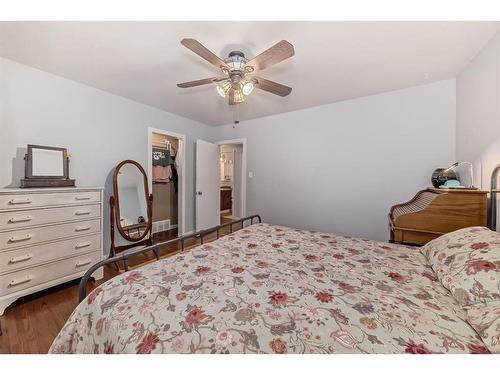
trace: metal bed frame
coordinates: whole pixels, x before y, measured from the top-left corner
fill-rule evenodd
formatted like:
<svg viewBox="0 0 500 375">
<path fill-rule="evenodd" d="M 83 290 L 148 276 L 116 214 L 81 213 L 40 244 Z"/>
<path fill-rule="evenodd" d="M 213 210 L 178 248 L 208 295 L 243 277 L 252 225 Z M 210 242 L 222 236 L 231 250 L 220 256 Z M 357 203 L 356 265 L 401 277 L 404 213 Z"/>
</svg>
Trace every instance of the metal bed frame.
<svg viewBox="0 0 500 375">
<path fill-rule="evenodd" d="M 86 298 L 87 292 L 87 286 L 89 279 L 96 270 L 104 266 L 112 263 L 123 262 L 125 271 L 128 271 L 128 261 L 131 257 L 151 251 L 153 252 L 158 261 L 160 258 L 160 247 L 171 244 L 180 242 L 181 246 L 181 252 L 184 252 L 185 248 L 185 240 L 193 238 L 200 238 L 200 244 L 204 244 L 204 240 L 206 235 L 216 232 L 216 238 L 220 239 L 220 229 L 227 227 L 230 227 L 230 233 L 233 233 L 233 226 L 236 224 L 241 223 L 243 229 L 245 221 L 250 221 L 250 225 L 254 224 L 254 218 L 259 222 L 257 223 L 262 223 L 261 216 L 256 214 L 243 218 L 190 234 L 179 237 L 139 249 L 126 250 L 118 255 L 103 260 L 91 266 L 83 276 L 80 282 L 79 289 L 79 302 L 82 302 Z"/>
<path fill-rule="evenodd" d="M 491 175 L 490 194 L 490 202 L 488 216 L 489 216 L 488 221 L 488 226 L 490 230 L 496 231 L 497 214 L 497 194 L 500 193 L 500 189 L 498 189 L 498 174 L 500 171 L 500 163 L 494 167 Z"/>
</svg>

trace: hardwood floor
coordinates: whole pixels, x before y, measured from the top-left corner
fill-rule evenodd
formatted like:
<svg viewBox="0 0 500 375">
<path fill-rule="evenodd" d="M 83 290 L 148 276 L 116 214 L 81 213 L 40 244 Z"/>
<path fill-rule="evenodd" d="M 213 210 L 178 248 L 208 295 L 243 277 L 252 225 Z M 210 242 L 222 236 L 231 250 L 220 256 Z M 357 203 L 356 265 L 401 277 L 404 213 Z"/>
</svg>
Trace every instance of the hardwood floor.
<svg viewBox="0 0 500 375">
<path fill-rule="evenodd" d="M 224 224 L 229 222 L 233 220 L 232 219 L 222 216 L 221 216 L 220 220 L 221 224 Z"/>
<path fill-rule="evenodd" d="M 0 353 L 18 354 L 47 353 L 51 344 L 71 314 L 78 304 L 78 292 L 79 280 L 75 280 L 22 298 L 6 309 L 4 315 L 0 317 Z M 104 267 L 104 278 L 98 282 L 90 281 L 88 291 L 120 273 L 114 265 Z M 154 254 L 142 255 L 130 260 L 130 269 L 155 261 Z M 176 243 L 161 248 L 161 257 L 165 258 L 177 254 L 180 248 Z M 176 232 L 172 232 L 154 236 L 154 243 L 165 241 L 176 236 Z M 186 250 L 200 245 L 197 238 L 185 242 Z M 217 238 L 215 233 L 204 238 L 206 243 Z M 223 228 L 221 232 L 221 236 L 229 233 L 229 228 Z M 240 229 L 242 225 L 234 225 L 233 231 Z"/>
</svg>

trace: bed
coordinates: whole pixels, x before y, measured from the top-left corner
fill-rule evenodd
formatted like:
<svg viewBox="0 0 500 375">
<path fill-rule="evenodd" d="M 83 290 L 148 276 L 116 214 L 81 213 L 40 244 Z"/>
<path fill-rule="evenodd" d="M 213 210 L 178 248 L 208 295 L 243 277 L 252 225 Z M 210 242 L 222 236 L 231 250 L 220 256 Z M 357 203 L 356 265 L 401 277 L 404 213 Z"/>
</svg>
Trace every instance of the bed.
<svg viewBox="0 0 500 375">
<path fill-rule="evenodd" d="M 76 309 L 50 348 L 50 353 L 454 353 L 489 353 L 479 334 L 466 322 L 466 311 L 443 285 L 418 248 L 295 229 L 261 223 L 252 225 L 194 249 L 122 274 L 94 289 Z"/>
</svg>

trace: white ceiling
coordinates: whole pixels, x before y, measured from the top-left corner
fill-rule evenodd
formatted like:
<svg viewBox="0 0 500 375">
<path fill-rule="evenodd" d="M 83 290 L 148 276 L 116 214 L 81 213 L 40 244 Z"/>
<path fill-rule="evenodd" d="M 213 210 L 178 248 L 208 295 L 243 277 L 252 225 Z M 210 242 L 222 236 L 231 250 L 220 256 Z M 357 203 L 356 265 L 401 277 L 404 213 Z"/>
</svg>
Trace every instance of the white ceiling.
<svg viewBox="0 0 500 375">
<path fill-rule="evenodd" d="M 456 76 L 500 28 L 500 22 L 0 22 L 0 55 L 49 72 L 211 125 L 227 124 L 233 121 L 234 111 L 212 86 L 184 89 L 177 88 L 175 83 L 216 76 L 217 69 L 181 45 L 180 40 L 186 37 L 195 38 L 219 56 L 225 56 L 232 50 L 242 50 L 249 59 L 284 38 L 295 46 L 295 56 L 258 74 L 263 77 L 293 87 L 292 93 L 286 99 L 256 89 L 239 109 L 241 121 L 436 81 Z"/>
</svg>

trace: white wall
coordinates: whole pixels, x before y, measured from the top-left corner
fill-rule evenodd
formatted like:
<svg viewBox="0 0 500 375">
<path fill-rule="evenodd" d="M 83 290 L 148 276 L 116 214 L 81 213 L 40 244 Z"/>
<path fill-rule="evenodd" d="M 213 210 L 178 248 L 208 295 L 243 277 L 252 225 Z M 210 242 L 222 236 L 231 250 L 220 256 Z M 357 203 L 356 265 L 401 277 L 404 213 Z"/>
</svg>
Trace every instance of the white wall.
<svg viewBox="0 0 500 375">
<path fill-rule="evenodd" d="M 266 222 L 382 240 L 388 239 L 387 214 L 391 205 L 410 199 L 417 191 L 430 185 L 430 177 L 433 169 L 451 164 L 455 158 L 455 80 L 451 79 L 431 84 L 254 120 L 242 122 L 233 129 L 231 125 L 216 128 L 219 139 L 248 138 L 248 170 L 254 172 L 254 179 L 247 179 L 247 214 L 260 213 Z"/>
<path fill-rule="evenodd" d="M 161 128 L 187 135 L 187 181 L 186 202 L 187 230 L 192 229 L 194 213 L 193 184 L 195 139 L 217 140 L 240 138 L 248 138 L 248 170 L 254 172 L 255 177 L 247 182 L 247 214 L 260 213 L 267 222 L 379 239 L 388 239 L 386 216 L 390 205 L 409 199 L 419 189 L 429 185 L 429 177 L 434 168 L 450 164 L 455 158 L 455 80 L 450 80 L 427 85 L 244 122 L 235 129 L 231 126 L 211 127 L 47 73 L 4 59 L 0 59 L 0 186 L 18 186 L 23 170 L 24 146 L 29 143 L 67 147 L 71 153 L 71 175 L 80 186 L 106 186 L 109 195 L 112 169 L 119 161 L 129 158 L 147 165 L 147 126 Z"/>
<path fill-rule="evenodd" d="M 470 161 L 474 164 L 475 185 L 484 189 L 490 189 L 490 177 L 493 167 L 500 162 L 500 33 L 497 33 L 467 67 L 457 76 L 457 141 L 456 148 L 458 161 Z"/>
<path fill-rule="evenodd" d="M 0 187 L 12 186 L 17 187 L 24 173 L 24 163 L 23 158 L 27 143 L 55 146 L 67 147 L 71 154 L 70 173 L 79 186 L 106 186 L 108 196 L 111 189 L 111 173 L 115 165 L 126 158 L 136 160 L 146 168 L 148 147 L 148 126 L 168 130 L 187 135 L 186 162 L 186 230 L 193 230 L 194 214 L 194 190 L 193 186 L 194 158 L 194 143 L 197 138 L 210 140 L 213 129 L 203 124 L 157 109 L 54 75 L 6 59 L 0 58 Z M 105 229 L 108 229 L 108 214 L 106 209 L 105 214 Z"/>
</svg>

